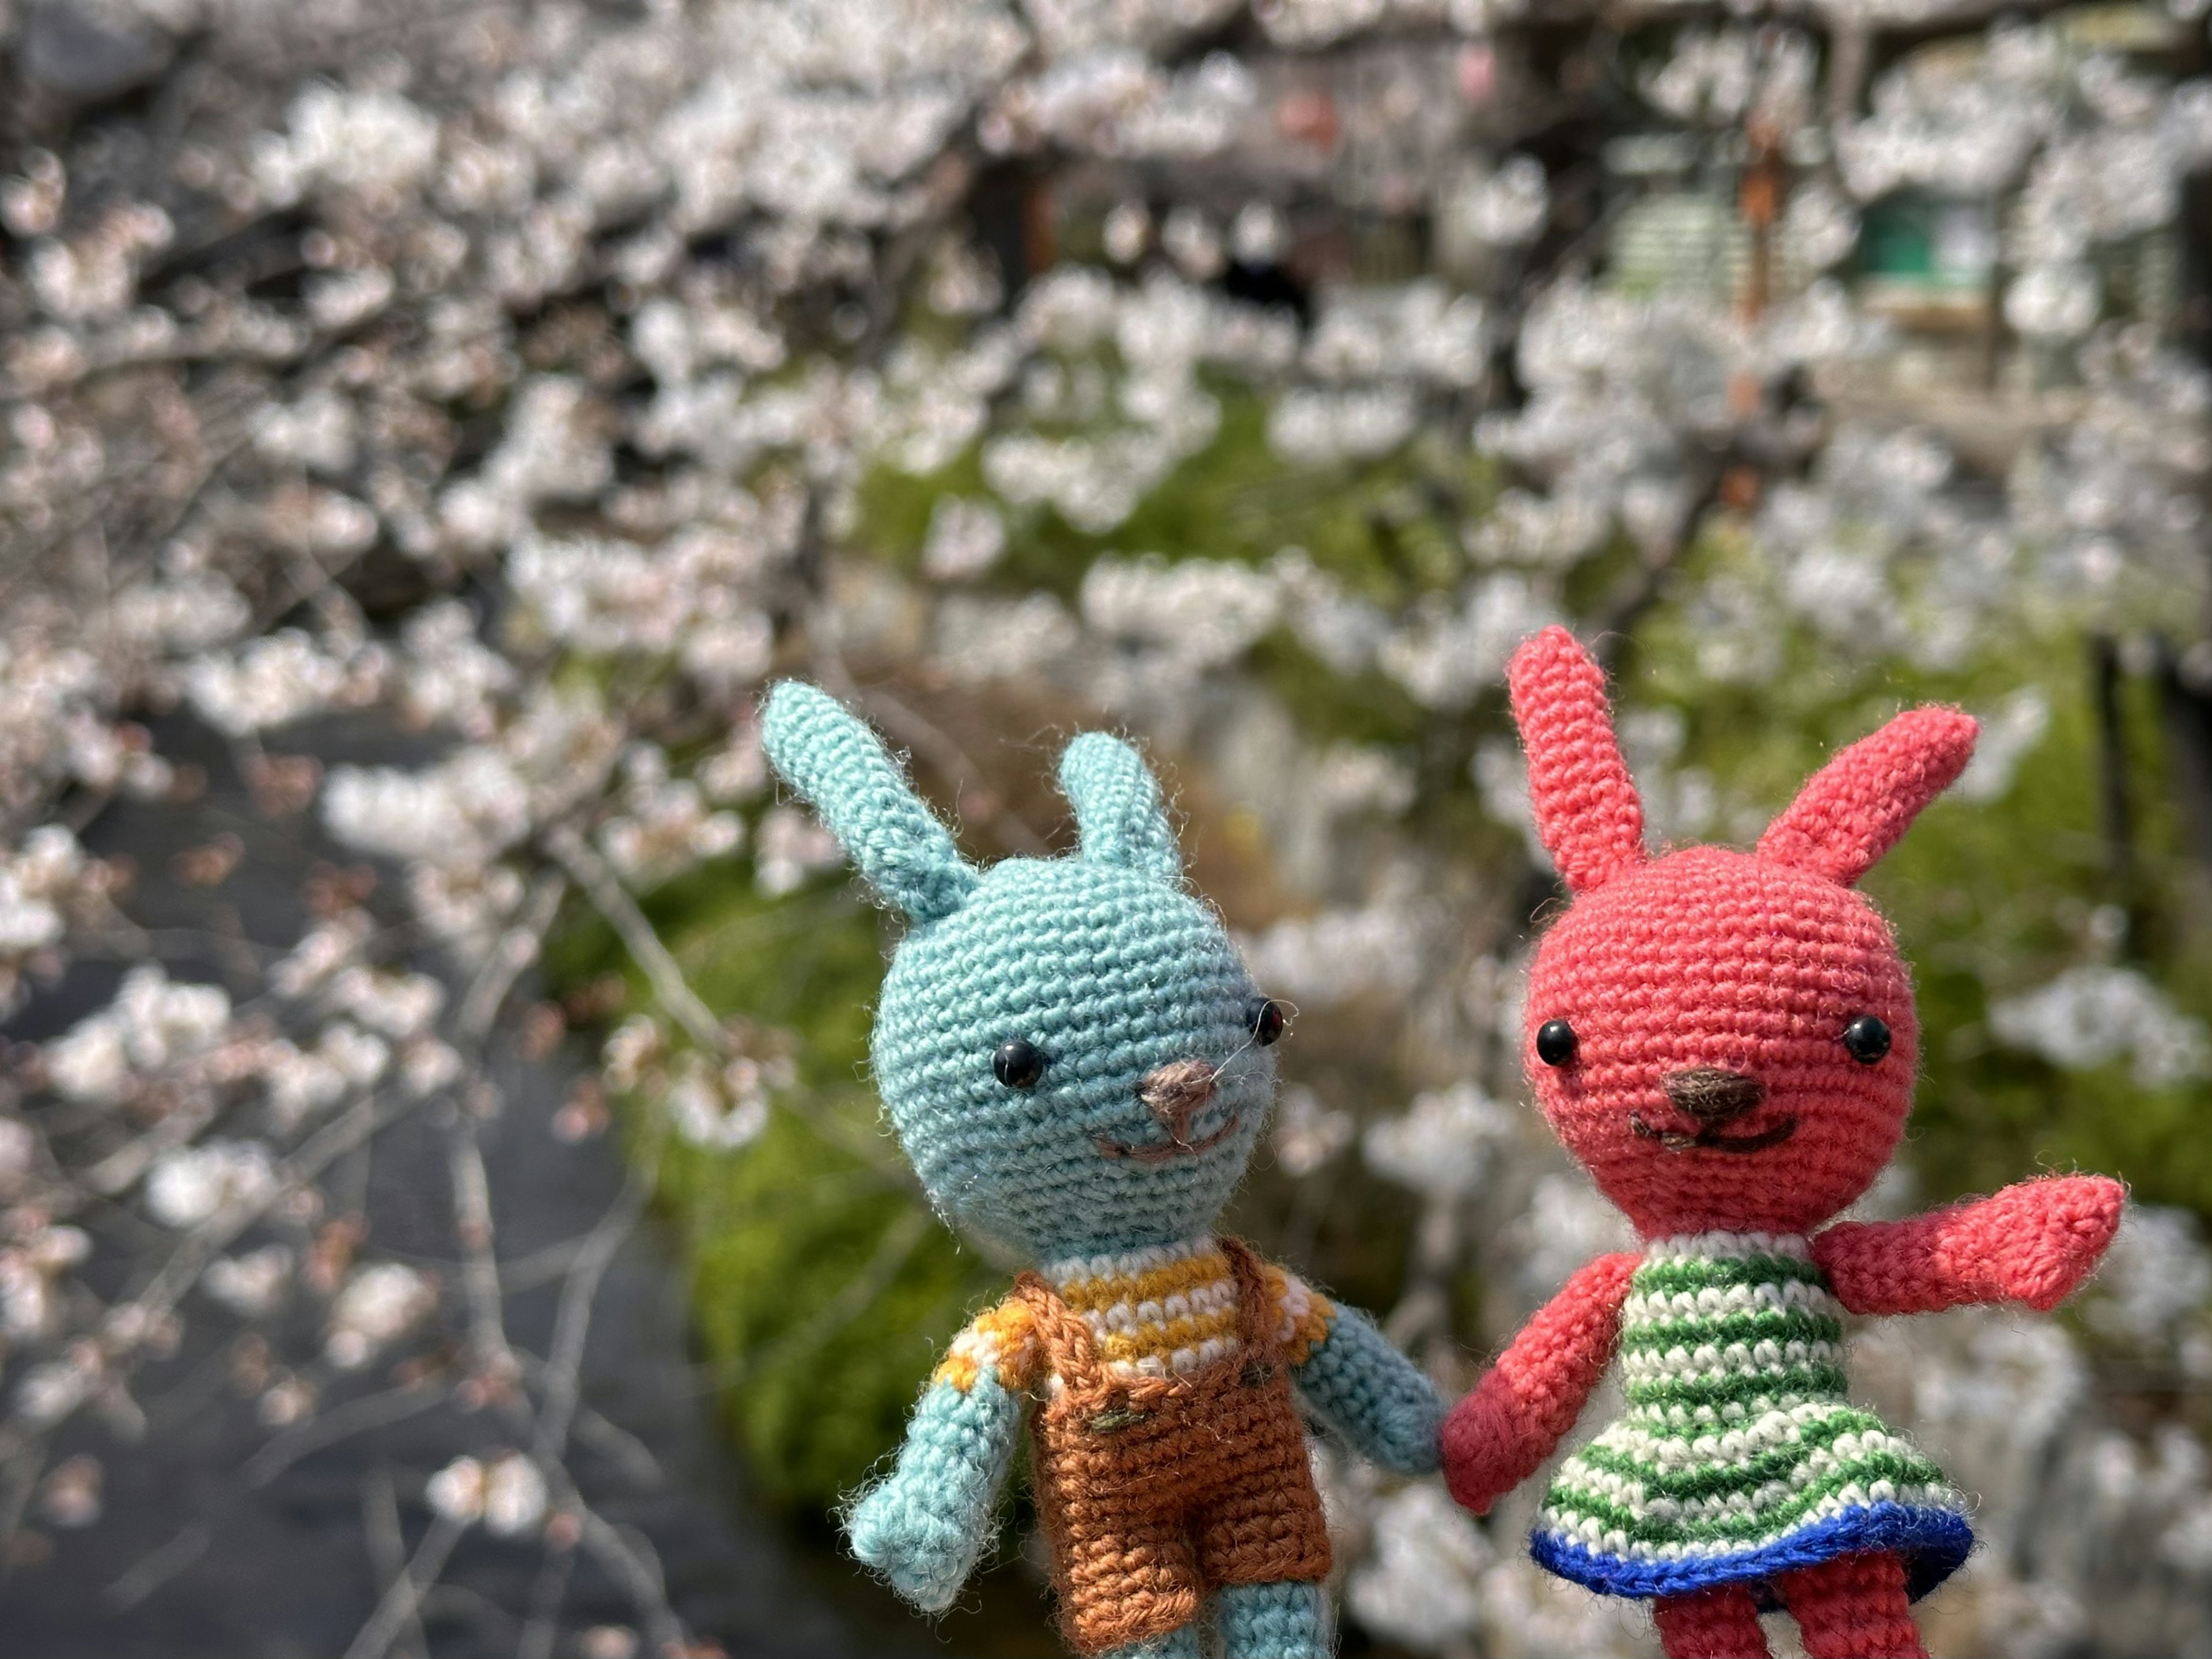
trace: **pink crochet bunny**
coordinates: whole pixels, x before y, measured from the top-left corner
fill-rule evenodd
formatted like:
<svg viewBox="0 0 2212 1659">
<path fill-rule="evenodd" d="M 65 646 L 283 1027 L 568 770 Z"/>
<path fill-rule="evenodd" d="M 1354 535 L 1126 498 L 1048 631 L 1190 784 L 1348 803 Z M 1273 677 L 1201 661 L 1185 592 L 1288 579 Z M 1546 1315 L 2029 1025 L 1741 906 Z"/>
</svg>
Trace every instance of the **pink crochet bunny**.
<svg viewBox="0 0 2212 1659">
<path fill-rule="evenodd" d="M 1672 1659 L 1767 1655 L 1757 1611 L 1786 1605 L 1814 1657 L 1923 1655 L 1908 1602 L 1956 1569 L 1972 1544 L 1962 1500 L 1925 1456 L 1845 1398 L 1839 1316 L 1907 1313 L 2010 1299 L 2047 1310 L 2090 1273 L 2118 1226 L 2124 1188 L 2104 1176 L 2048 1177 L 1902 1223 L 1825 1224 L 1866 1189 L 1893 1153 L 1909 1110 L 1918 1040 L 1909 976 L 1887 926 L 1853 884 L 1967 763 L 1977 726 L 1956 709 L 1913 709 L 1831 759 L 1747 854 L 1708 846 L 1647 855 L 1639 802 L 1613 734 L 1601 674 L 1565 629 L 1551 628 L 1520 647 L 1509 673 L 1538 826 L 1575 901 L 1540 942 L 1528 988 L 1525 1063 L 1553 1131 L 1647 1241 L 1645 1250 L 1591 1261 L 1528 1324 L 1445 1424 L 1443 1453 L 1450 1490 L 1477 1513 L 1534 1471 L 1568 1430 L 1617 1350 L 1626 1377 L 1626 1415 L 1560 1466 L 1536 1523 L 1531 1550 L 1546 1567 L 1601 1592 L 1649 1598 Z"/>
</svg>

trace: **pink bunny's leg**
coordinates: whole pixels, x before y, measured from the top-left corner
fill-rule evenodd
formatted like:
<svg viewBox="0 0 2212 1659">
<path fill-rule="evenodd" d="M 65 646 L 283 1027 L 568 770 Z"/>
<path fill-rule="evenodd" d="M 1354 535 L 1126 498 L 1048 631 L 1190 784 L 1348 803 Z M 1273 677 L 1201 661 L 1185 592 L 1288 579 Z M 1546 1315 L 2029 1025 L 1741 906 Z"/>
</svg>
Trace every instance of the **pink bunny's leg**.
<svg viewBox="0 0 2212 1659">
<path fill-rule="evenodd" d="M 1778 1584 L 1786 1606 L 1798 1625 L 1809 1659 L 1928 1659 L 1909 1607 L 1904 1563 L 1890 1553 L 1867 1553 L 1845 1556 L 1782 1576 Z"/>
<path fill-rule="evenodd" d="M 1659 1597 L 1654 1602 L 1654 1615 L 1668 1659 L 1769 1659 L 1770 1651 L 1749 1592 L 1741 1586 L 1733 1585 L 1685 1595 Z"/>
</svg>

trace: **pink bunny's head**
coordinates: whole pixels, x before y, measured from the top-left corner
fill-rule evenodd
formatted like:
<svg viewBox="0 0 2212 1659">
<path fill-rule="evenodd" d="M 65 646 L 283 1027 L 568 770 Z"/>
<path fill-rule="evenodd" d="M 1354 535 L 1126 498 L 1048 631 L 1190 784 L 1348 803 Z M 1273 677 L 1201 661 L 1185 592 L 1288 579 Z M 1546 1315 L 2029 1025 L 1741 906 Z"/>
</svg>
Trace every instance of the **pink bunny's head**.
<svg viewBox="0 0 2212 1659">
<path fill-rule="evenodd" d="M 1642 843 L 1642 810 L 1613 736 L 1602 675 L 1565 629 L 1553 627 L 1522 643 L 1508 670 L 1514 711 L 1527 750 L 1536 825 L 1574 899 L 1540 943 L 1528 988 L 1524 1058 L 1541 1108 L 1565 1146 L 1647 1237 L 1712 1230 L 1808 1232 L 1863 1193 L 1891 1156 L 1909 1111 L 1918 1036 L 1908 973 L 1887 922 L 1852 886 L 1967 763 L 1978 729 L 1970 716 L 1942 707 L 1911 710 L 1832 758 L 1747 854 L 1711 846 L 1648 855 Z"/>
</svg>

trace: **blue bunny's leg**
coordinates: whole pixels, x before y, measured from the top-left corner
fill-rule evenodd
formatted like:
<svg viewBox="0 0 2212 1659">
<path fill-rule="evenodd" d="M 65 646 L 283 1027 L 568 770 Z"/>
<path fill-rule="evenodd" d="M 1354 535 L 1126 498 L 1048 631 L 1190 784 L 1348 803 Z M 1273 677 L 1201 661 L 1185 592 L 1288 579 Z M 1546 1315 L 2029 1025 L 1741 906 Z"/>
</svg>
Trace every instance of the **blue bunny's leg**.
<svg viewBox="0 0 2212 1659">
<path fill-rule="evenodd" d="M 1279 1583 L 1226 1586 L 1215 1594 L 1214 1607 L 1224 1659 L 1328 1659 L 1331 1648 L 1325 1616 L 1325 1586 L 1316 1583 Z"/>
<path fill-rule="evenodd" d="M 1109 1650 L 1100 1659 L 1201 1659 L 1200 1627 L 1197 1620 L 1164 1634 Z"/>
<path fill-rule="evenodd" d="M 1317 1415 L 1344 1435 L 1356 1451 L 1383 1468 L 1407 1476 L 1432 1473 L 1439 1465 L 1438 1437 L 1446 1407 L 1429 1379 L 1358 1310 L 1340 1305 L 1334 1309 L 1327 1336 L 1314 1346 L 1292 1374 L 1296 1389 Z"/>
</svg>

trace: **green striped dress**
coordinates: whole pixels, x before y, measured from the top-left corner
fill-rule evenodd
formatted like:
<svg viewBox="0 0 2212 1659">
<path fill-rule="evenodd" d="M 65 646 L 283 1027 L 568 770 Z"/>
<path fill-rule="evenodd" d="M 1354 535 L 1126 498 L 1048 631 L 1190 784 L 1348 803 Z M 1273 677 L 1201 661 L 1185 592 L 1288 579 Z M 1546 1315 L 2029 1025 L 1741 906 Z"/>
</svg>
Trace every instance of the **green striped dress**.
<svg viewBox="0 0 2212 1659">
<path fill-rule="evenodd" d="M 1973 1542 L 1960 1498 L 1934 1464 L 1873 1415 L 1848 1403 L 1841 1361 L 1841 1308 L 1801 1236 L 1706 1233 L 1650 1243 L 1624 1304 L 1620 1344 L 1628 1412 L 1559 1468 L 1536 1522 L 1531 1552 L 1548 1570 L 1603 1593 L 1644 1598 L 1744 1583 L 1765 1603 L 1772 1575 L 1862 1550 L 1887 1550 L 1904 1556 L 1913 1595 L 1923 1594 L 1960 1565 Z"/>
</svg>

